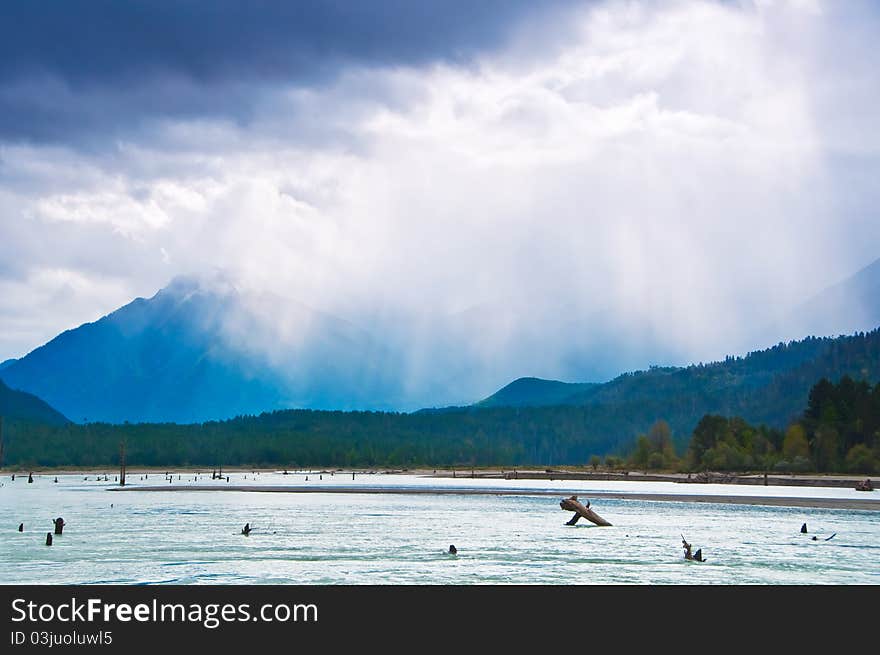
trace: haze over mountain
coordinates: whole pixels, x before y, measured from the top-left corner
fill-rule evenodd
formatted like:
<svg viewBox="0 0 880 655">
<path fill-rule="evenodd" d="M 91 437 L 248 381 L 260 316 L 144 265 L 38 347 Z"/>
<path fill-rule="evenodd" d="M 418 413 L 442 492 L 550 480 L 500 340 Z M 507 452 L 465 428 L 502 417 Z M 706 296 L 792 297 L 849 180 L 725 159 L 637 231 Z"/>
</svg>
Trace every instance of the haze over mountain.
<svg viewBox="0 0 880 655">
<path fill-rule="evenodd" d="M 821 377 L 836 381 L 844 375 L 874 384 L 880 381 L 880 327 L 870 332 L 835 338 L 811 338 L 785 343 L 741 357 L 728 357 L 723 361 L 680 368 L 659 367 L 622 375 L 604 384 L 588 385 L 525 378 L 515 381 L 474 406 L 473 410 L 509 407 L 582 407 L 586 413 L 585 429 L 597 434 L 619 435 L 623 440 L 646 430 L 654 420 L 663 419 L 669 422 L 680 442 L 686 439 L 702 416 L 709 414 L 742 417 L 753 423 L 783 428 L 802 411 L 807 402 L 810 389 Z"/>
<path fill-rule="evenodd" d="M 305 350 L 286 362 L 274 329 L 279 302 L 245 302 L 266 327 L 229 329 L 228 341 L 199 342 L 150 388 L 146 382 L 111 415 L 161 416 L 160 408 L 190 402 L 224 414 L 263 404 L 319 405 L 344 396 L 333 389 L 313 392 L 327 378 L 353 376 L 344 405 L 412 408 L 474 401 L 522 376 L 597 383 L 636 368 L 714 360 L 806 335 L 754 329 L 879 255 L 880 155 L 875 107 L 880 103 L 880 78 L 873 63 L 880 27 L 877 2 L 683 0 L 671 2 L 599 0 L 370 2 L 261 3 L 244 18 L 238 3 L 103 3 L 70 0 L 51 13 L 37 3 L 18 3 L 14 19 L 0 22 L 0 288 L 0 360 L 22 357 L 70 328 L 92 322 L 138 297 L 150 298 L 177 275 L 226 269 L 242 297 L 291 298 L 312 312 L 345 320 L 369 343 L 363 367 L 348 337 L 331 331 L 324 361 Z M 252 390 L 201 392 L 196 353 Z M 23 383 L 44 387 L 55 373 L 14 364 Z M 293 370 L 309 384 L 275 385 Z M 74 419 L 98 416 L 77 401 Z M 113 381 L 82 383 L 114 394 Z"/>
<path fill-rule="evenodd" d="M 139 298 L 97 321 L 67 331 L 6 367 L 0 375 L 10 386 L 36 394 L 78 421 L 154 421 L 195 422 L 288 407 L 339 409 L 391 408 L 399 398 L 396 379 L 385 366 L 388 354 L 365 333 L 343 321 L 294 303 L 264 295 L 243 295 L 223 278 L 203 279 L 181 277 L 149 299 Z M 258 317 L 271 306 L 275 320 L 270 324 Z"/>
<path fill-rule="evenodd" d="M 651 401 L 659 377 L 667 376 L 679 394 L 705 390 L 674 385 L 683 375 L 675 368 L 659 366 L 647 372 L 617 377 L 621 371 L 637 371 L 657 362 L 687 362 L 686 354 L 645 326 L 611 309 L 586 315 L 549 301 L 490 303 L 452 314 L 436 313 L 418 318 L 386 316 L 365 321 L 365 328 L 276 294 L 240 291 L 227 275 L 180 276 L 149 299 L 139 298 L 99 320 L 65 332 L 21 358 L 0 363 L 0 378 L 13 388 L 34 394 L 76 421 L 199 422 L 289 408 L 411 411 L 419 408 L 466 405 L 506 380 L 516 380 L 477 405 L 482 406 L 516 406 Z M 880 325 L 880 260 L 797 307 L 780 331 L 803 330 L 803 335 L 827 336 Z M 739 388 L 769 383 L 773 377 L 816 356 L 819 342 L 790 349 L 765 369 L 754 369 L 752 357 L 745 377 L 740 374 L 706 378 L 710 388 L 730 393 Z M 539 379 L 561 374 L 577 383 Z"/>
<path fill-rule="evenodd" d="M 836 335 L 871 330 L 880 325 L 880 257 L 872 263 L 838 283 L 827 288 L 794 308 L 784 322 L 783 328 L 788 335 Z"/>
<path fill-rule="evenodd" d="M 467 404 L 523 372 L 600 380 L 657 359 L 683 357 L 674 347 L 656 338 L 648 328 L 611 309 L 584 314 L 575 307 L 540 298 L 499 300 L 448 314 L 441 310 L 414 315 L 360 315 L 362 326 L 271 293 L 240 290 L 229 275 L 217 271 L 210 275 L 179 277 L 149 299 L 139 298 L 102 318 L 67 331 L 19 359 L 4 362 L 0 377 L 13 387 L 36 394 L 77 421 L 198 422 L 288 408 L 412 411 L 423 407 Z"/>
<path fill-rule="evenodd" d="M 870 333 L 838 338 L 812 338 L 712 364 L 681 369 L 658 369 L 626 375 L 605 385 L 587 388 L 571 385 L 573 404 L 533 407 L 525 406 L 463 407 L 407 413 L 284 410 L 200 425 L 79 425 L 60 428 L 12 422 L 8 461 L 55 465 L 106 466 L 117 462 L 119 440 L 127 440 L 127 458 L 141 465 L 162 466 L 225 465 L 274 466 L 364 466 L 583 465 L 594 455 L 630 453 L 638 436 L 660 418 L 668 422 L 681 455 L 696 425 L 708 413 L 733 415 L 778 428 L 770 449 L 753 432 L 737 435 L 772 458 L 747 467 L 774 465 L 784 456 L 783 431 L 792 420 L 802 417 L 812 390 L 823 387 L 827 402 L 829 385 L 816 384 L 823 376 L 835 381 L 845 374 L 853 378 L 839 385 L 850 392 L 833 400 L 826 418 L 839 424 L 838 435 L 848 440 L 854 432 L 871 441 L 873 433 L 871 409 L 880 398 L 880 388 L 872 392 L 867 383 L 880 377 L 880 328 Z M 536 384 L 539 391 L 557 393 L 563 384 Z"/>
<path fill-rule="evenodd" d="M 756 422 L 765 421 L 777 425 L 802 406 L 810 386 L 820 377 L 837 378 L 844 374 L 876 382 L 880 376 L 877 328 L 880 324 L 880 263 L 879 259 L 850 276 L 816 294 L 783 314 L 784 318 L 757 329 L 755 333 L 794 340 L 767 349 L 753 352 L 743 358 L 729 357 L 723 362 L 687 367 L 655 367 L 622 375 L 604 384 L 587 385 L 534 378 L 518 378 L 474 406 L 481 407 L 576 405 L 606 406 L 637 403 L 654 404 L 674 403 L 676 398 L 690 398 L 700 412 L 742 416 Z M 857 350 L 858 339 L 851 337 L 835 341 L 831 337 L 870 331 L 863 354 L 841 359 L 837 354 L 844 346 L 850 355 Z M 782 403 L 775 407 L 751 394 L 756 388 L 772 395 Z"/>
</svg>

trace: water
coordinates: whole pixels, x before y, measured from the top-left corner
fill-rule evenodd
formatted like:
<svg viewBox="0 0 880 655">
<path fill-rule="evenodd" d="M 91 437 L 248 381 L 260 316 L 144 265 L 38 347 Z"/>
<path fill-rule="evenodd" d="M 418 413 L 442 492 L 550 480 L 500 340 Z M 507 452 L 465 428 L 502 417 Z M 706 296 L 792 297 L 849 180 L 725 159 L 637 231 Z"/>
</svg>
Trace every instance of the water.
<svg viewBox="0 0 880 655">
<path fill-rule="evenodd" d="M 873 511 L 645 500 L 592 497 L 593 509 L 615 525 L 601 528 L 583 521 L 575 527 L 562 525 L 571 515 L 559 509 L 559 499 L 574 492 L 587 500 L 594 491 L 760 495 L 865 499 L 876 495 L 835 488 L 686 485 L 657 482 L 627 482 L 440 479 L 395 475 L 322 475 L 283 475 L 233 473 L 230 484 L 259 485 L 401 487 L 439 490 L 464 487 L 523 492 L 519 495 L 485 495 L 219 492 L 203 491 L 110 492 L 113 482 L 83 481 L 83 475 L 39 476 L 29 485 L 26 476 L 3 477 L 0 489 L 0 583 L 242 584 L 880 584 L 880 513 Z M 685 562 L 681 545 L 681 533 L 709 559 L 704 563 Z M 62 516 L 68 525 L 50 548 L 43 544 L 54 517 Z M 137 474 L 129 476 L 131 486 L 168 484 L 159 473 L 142 482 Z M 194 486 L 191 472 L 174 486 Z M 246 521 L 255 529 L 249 537 L 239 534 Z M 451 543 L 459 549 L 456 558 L 445 553 Z M 197 483 L 223 486 L 206 476 Z M 526 495 L 550 489 L 559 495 Z M 798 533 L 805 521 L 811 534 Z"/>
</svg>

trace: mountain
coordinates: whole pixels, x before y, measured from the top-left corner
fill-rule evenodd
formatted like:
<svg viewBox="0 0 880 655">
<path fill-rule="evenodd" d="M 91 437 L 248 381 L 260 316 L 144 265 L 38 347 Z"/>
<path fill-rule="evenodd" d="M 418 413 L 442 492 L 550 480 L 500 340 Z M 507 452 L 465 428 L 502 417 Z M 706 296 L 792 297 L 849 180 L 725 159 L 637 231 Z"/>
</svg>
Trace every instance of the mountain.
<svg viewBox="0 0 880 655">
<path fill-rule="evenodd" d="M 797 306 L 792 310 L 777 334 L 818 335 L 834 336 L 872 329 L 880 324 L 880 258 L 846 279 L 824 290 Z"/>
<path fill-rule="evenodd" d="M 12 386 L 36 394 L 78 422 L 201 422 L 282 409 L 310 409 L 411 411 L 427 406 L 467 405 L 501 383 L 522 374 L 606 379 L 623 368 L 636 366 L 661 350 L 655 339 L 634 321 L 630 328 L 610 323 L 611 311 L 580 315 L 573 306 L 546 300 L 501 298 L 457 312 L 431 307 L 424 313 L 395 315 L 345 310 L 359 318 L 357 324 L 272 294 L 241 291 L 223 275 L 177 278 L 150 298 L 139 298 L 98 320 L 67 331 L 0 370 L 0 378 Z"/>
<path fill-rule="evenodd" d="M 810 339 L 711 364 L 678 369 L 658 368 L 624 376 L 610 384 L 576 391 L 602 401 L 553 406 L 471 407 L 410 413 L 285 410 L 196 425 L 127 425 L 97 424 L 56 427 L 28 424 L 13 425 L 7 462 L 34 462 L 44 465 L 108 466 L 117 460 L 119 441 L 127 440 L 127 458 L 132 464 L 153 466 L 232 465 L 293 467 L 310 466 L 429 466 L 454 465 L 458 467 L 584 464 L 594 455 L 628 453 L 637 435 L 646 433 L 653 422 L 664 418 L 670 425 L 680 454 L 704 412 L 759 417 L 758 421 L 785 428 L 788 419 L 800 418 L 808 404 L 809 389 L 823 376 L 836 379 L 845 371 L 870 381 L 880 377 L 880 329 L 870 333 L 835 339 Z M 831 413 L 822 412 L 823 419 L 843 425 L 870 409 L 870 405 L 847 407 L 844 396 L 824 395 L 833 400 Z M 753 432 L 740 432 L 737 443 L 747 443 Z M 778 450 L 783 435 L 774 437 Z M 841 386 L 858 390 L 851 382 Z"/>
<path fill-rule="evenodd" d="M 515 401 L 527 400 L 518 392 L 536 388 L 546 399 L 565 388 L 574 392 L 566 399 L 574 404 L 548 406 L 462 407 L 411 413 L 284 410 L 195 425 L 142 424 L 132 425 L 94 424 L 56 427 L 26 423 L 12 424 L 8 462 L 34 462 L 44 465 L 106 466 L 117 460 L 119 440 L 127 439 L 127 457 L 131 463 L 154 466 L 185 465 L 361 466 L 455 466 L 585 464 L 593 454 L 625 453 L 632 448 L 636 435 L 644 434 L 655 420 L 664 419 L 671 425 L 679 452 L 683 451 L 697 422 L 707 413 L 749 417 L 751 422 L 783 428 L 808 407 L 809 391 L 822 376 L 836 381 L 844 374 L 867 381 L 880 380 L 880 329 L 872 332 L 837 338 L 811 338 L 711 364 L 677 368 L 657 368 L 625 375 L 603 385 L 540 384 L 531 379 L 513 387 Z M 829 415 L 831 421 L 848 413 Z"/>
<path fill-rule="evenodd" d="M 273 294 L 242 291 L 223 276 L 177 278 L 151 298 L 139 298 L 96 321 L 65 332 L 21 358 L 0 363 L 0 378 L 12 387 L 38 396 L 77 422 L 200 422 L 290 408 L 407 411 L 432 405 L 434 414 L 448 412 L 447 405 L 468 405 L 509 380 L 514 381 L 474 406 L 479 408 L 570 405 L 591 406 L 600 425 L 614 428 L 613 414 L 601 419 L 601 412 L 628 412 L 641 418 L 662 407 L 682 404 L 679 427 L 686 430 L 699 410 L 727 413 L 740 406 L 746 419 L 784 422 L 788 411 L 799 411 L 810 380 L 802 379 L 796 389 L 778 393 L 778 408 L 746 399 L 745 394 L 777 383 L 780 376 L 817 361 L 831 342 L 826 338 L 795 342 L 717 364 L 687 368 L 659 367 L 610 379 L 621 370 L 635 370 L 652 361 L 679 365 L 703 357 L 690 354 L 690 341 L 683 333 L 671 344 L 663 331 L 598 293 L 590 309 L 579 311 L 577 303 L 549 296 L 500 297 L 453 313 L 432 306 L 423 314 L 386 315 L 381 302 L 374 313 L 349 307 L 342 311 L 357 318 L 357 324 Z M 772 335 L 824 335 L 872 328 L 880 323 L 880 260 L 791 311 L 786 327 L 772 330 Z M 721 320 L 711 319 L 719 342 L 704 352 L 730 352 L 717 344 L 731 342 Z M 556 379 L 585 380 L 580 383 L 560 382 Z"/>
<path fill-rule="evenodd" d="M 65 332 L 0 371 L 0 376 L 9 386 L 36 394 L 76 421 L 137 422 L 198 422 L 291 407 L 339 409 L 386 408 L 397 400 L 399 392 L 388 352 L 367 334 L 344 321 L 296 303 L 265 295 L 246 295 L 222 278 L 180 277 L 149 299 L 139 298 L 99 320 Z"/>
<path fill-rule="evenodd" d="M 31 394 L 12 389 L 0 381 L 0 417 L 12 420 L 20 420 L 53 425 L 63 425 L 69 423 L 68 419 L 39 398 Z"/>
<path fill-rule="evenodd" d="M 526 377 L 515 380 L 487 398 L 474 405 L 478 407 L 507 407 L 530 406 L 550 406 L 568 404 L 571 398 L 583 392 L 588 393 L 601 385 L 594 383 L 568 383 L 531 377 Z"/>
<path fill-rule="evenodd" d="M 593 385 L 530 379 L 517 380 L 473 407 L 517 407 L 580 406 L 587 409 L 592 430 L 598 427 L 616 434 L 634 426 L 643 431 L 656 419 L 667 419 L 681 441 L 685 440 L 701 417 L 707 414 L 740 416 L 751 422 L 782 428 L 802 412 L 807 402 L 810 388 L 823 376 L 835 381 L 845 375 L 875 383 L 880 381 L 880 327 L 871 332 L 833 338 L 810 338 L 778 345 L 740 357 L 729 357 L 719 362 L 683 367 L 658 367 L 622 375 L 604 384 Z"/>
</svg>

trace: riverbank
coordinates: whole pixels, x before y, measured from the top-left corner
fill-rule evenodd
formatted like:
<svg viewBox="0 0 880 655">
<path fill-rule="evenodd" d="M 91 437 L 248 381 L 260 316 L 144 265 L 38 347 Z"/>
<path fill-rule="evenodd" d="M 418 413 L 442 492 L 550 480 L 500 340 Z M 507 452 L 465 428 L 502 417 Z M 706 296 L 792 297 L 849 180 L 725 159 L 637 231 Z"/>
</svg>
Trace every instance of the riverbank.
<svg viewBox="0 0 880 655">
<path fill-rule="evenodd" d="M 685 484 L 709 484 L 851 488 L 866 479 L 871 479 L 879 489 L 878 477 L 861 474 L 819 474 L 811 473 L 787 474 L 716 472 L 684 473 L 668 471 L 626 471 L 598 469 L 594 470 L 581 467 L 539 468 L 435 468 L 349 468 L 317 467 L 290 469 L 275 467 L 260 468 L 243 466 L 231 466 L 222 468 L 223 475 L 240 474 L 260 475 L 286 472 L 290 474 L 329 475 L 373 475 L 377 474 L 396 475 L 414 475 L 441 478 L 493 480 L 540 480 L 670 482 Z M 50 467 L 29 469 L 18 467 L 0 470 L 0 475 L 49 475 L 118 476 L 119 467 Z M 170 475 L 209 476 L 219 470 L 202 466 L 180 467 L 127 467 L 128 480 L 155 475 Z"/>
<path fill-rule="evenodd" d="M 344 494 L 461 495 L 469 496 L 478 495 L 510 496 L 519 495 L 563 497 L 583 492 L 562 489 L 552 490 L 517 488 L 504 489 L 490 488 L 403 487 L 350 485 L 301 486 L 285 485 L 216 485 L 160 486 L 130 486 L 109 488 L 114 492 L 189 492 L 196 491 L 219 492 L 250 492 L 308 494 L 321 493 Z M 753 496 L 706 494 L 667 494 L 659 493 L 590 491 L 589 497 L 628 500 L 698 503 L 713 503 L 780 506 L 880 511 L 880 498 L 860 500 L 854 499 L 769 496 Z"/>
<path fill-rule="evenodd" d="M 542 470 L 532 469 L 414 469 L 408 473 L 418 475 L 428 475 L 439 477 L 518 480 L 584 480 L 607 481 L 651 481 L 672 482 L 686 484 L 718 484 L 780 486 L 798 486 L 852 488 L 870 476 L 845 474 L 781 474 L 714 472 L 687 473 L 669 472 L 588 470 L 580 469 L 551 468 Z"/>
</svg>

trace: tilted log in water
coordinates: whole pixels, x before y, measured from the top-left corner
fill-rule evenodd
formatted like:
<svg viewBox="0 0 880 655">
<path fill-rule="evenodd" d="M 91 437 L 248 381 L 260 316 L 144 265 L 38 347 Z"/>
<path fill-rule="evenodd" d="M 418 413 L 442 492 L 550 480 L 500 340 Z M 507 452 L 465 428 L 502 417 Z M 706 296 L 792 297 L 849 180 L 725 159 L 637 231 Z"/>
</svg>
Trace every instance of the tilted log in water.
<svg viewBox="0 0 880 655">
<path fill-rule="evenodd" d="M 588 507 L 579 502 L 576 495 L 560 501 L 560 507 L 564 510 L 576 512 L 570 521 L 567 522 L 566 525 L 574 525 L 582 517 L 599 526 L 611 526 L 612 524 L 601 517 Z"/>
</svg>

